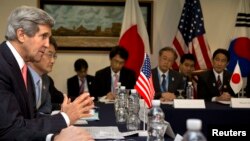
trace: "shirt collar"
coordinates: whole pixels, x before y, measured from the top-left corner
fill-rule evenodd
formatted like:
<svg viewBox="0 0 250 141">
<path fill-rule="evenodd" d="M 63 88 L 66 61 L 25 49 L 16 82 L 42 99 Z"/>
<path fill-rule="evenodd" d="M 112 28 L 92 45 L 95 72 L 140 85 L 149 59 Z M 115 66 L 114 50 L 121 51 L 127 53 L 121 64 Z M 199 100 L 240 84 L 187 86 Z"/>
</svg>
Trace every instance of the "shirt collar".
<svg viewBox="0 0 250 141">
<path fill-rule="evenodd" d="M 23 59 L 12 44 L 8 41 L 6 41 L 6 43 L 9 48 L 13 54 L 19 66 L 20 70 L 22 69 L 25 63 Z"/>
<path fill-rule="evenodd" d="M 33 81 L 37 84 L 37 82 L 41 80 L 41 77 L 32 67 L 28 66 L 29 69 L 31 73 Z"/>
<path fill-rule="evenodd" d="M 159 75 L 162 76 L 164 73 L 166 77 L 167 75 L 168 77 L 169 71 L 169 69 L 167 72 L 163 73 L 160 69 L 161 68 L 157 67 Z"/>
<path fill-rule="evenodd" d="M 223 77 L 223 72 L 224 74 L 223 70 L 221 73 L 218 73 L 213 69 L 214 74 L 217 81 L 218 75 L 220 75 L 221 80 Z"/>
<path fill-rule="evenodd" d="M 120 76 L 120 71 L 116 73 L 112 70 L 112 68 L 110 68 L 111 70 L 111 75 L 113 78 L 114 74 L 118 74 L 116 75 Z"/>
</svg>

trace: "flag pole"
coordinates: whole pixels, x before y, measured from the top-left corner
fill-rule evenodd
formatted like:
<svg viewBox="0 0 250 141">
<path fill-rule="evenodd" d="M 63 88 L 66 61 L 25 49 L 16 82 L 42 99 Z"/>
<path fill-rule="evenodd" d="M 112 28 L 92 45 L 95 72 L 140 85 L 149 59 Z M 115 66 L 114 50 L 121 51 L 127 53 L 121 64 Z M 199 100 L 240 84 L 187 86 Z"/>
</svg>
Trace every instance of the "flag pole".
<svg viewBox="0 0 250 141">
<path fill-rule="evenodd" d="M 143 127 L 143 131 L 145 131 L 145 128 L 146 124 L 145 126 L 146 122 L 146 113 L 145 104 L 145 100 L 143 105 L 144 113 L 144 120 Z"/>
<path fill-rule="evenodd" d="M 144 114 L 143 119 L 143 130 L 139 130 L 138 132 L 138 136 L 140 136 L 144 137 L 148 136 L 148 135 L 145 125 L 146 127 L 146 110 L 145 101 L 143 100 L 144 101 L 143 104 L 143 116 Z"/>
</svg>

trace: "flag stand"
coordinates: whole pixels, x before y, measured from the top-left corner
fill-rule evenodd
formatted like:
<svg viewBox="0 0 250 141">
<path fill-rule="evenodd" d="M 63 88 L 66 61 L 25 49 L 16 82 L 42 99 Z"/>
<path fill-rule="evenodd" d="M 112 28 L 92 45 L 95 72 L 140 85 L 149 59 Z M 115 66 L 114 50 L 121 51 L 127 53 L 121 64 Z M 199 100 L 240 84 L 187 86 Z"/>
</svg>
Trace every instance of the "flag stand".
<svg viewBox="0 0 250 141">
<path fill-rule="evenodd" d="M 144 114 L 143 119 L 143 130 L 139 130 L 138 132 L 138 136 L 144 137 L 148 136 L 148 133 L 146 129 L 145 130 L 146 125 L 145 121 L 146 123 L 146 110 L 145 101 L 142 103 L 144 103 L 143 106 L 143 116 Z"/>
</svg>

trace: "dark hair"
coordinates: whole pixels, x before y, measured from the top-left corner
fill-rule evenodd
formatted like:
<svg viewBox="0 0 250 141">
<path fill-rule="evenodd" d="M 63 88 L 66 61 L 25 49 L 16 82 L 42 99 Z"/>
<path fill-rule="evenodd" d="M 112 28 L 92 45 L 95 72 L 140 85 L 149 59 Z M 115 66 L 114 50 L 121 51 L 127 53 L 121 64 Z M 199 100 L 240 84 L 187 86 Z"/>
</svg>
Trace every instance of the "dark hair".
<svg viewBox="0 0 250 141">
<path fill-rule="evenodd" d="M 231 61 L 230 60 L 230 55 L 228 51 L 229 50 L 219 48 L 219 49 L 216 50 L 213 54 L 213 59 L 214 59 L 216 55 L 222 53 L 220 54 L 224 54 L 227 58 L 227 62 Z"/>
<path fill-rule="evenodd" d="M 58 46 L 56 42 L 55 38 L 52 37 L 52 35 L 49 39 L 49 43 L 53 45 L 55 50 L 57 50 Z"/>
<path fill-rule="evenodd" d="M 84 68 L 84 69 L 88 69 L 88 64 L 85 59 L 79 58 L 81 59 L 77 59 L 74 64 L 75 71 L 79 71 Z"/>
<path fill-rule="evenodd" d="M 118 46 L 116 46 L 112 48 L 109 55 L 109 57 L 111 60 L 114 56 L 119 55 L 122 59 L 127 60 L 128 58 L 128 52 L 124 47 Z"/>
<path fill-rule="evenodd" d="M 169 51 L 173 53 L 174 55 L 174 60 L 176 60 L 178 56 L 177 55 L 176 51 L 171 47 L 166 47 L 162 48 L 159 52 L 159 56 L 161 56 L 164 51 Z"/>
<path fill-rule="evenodd" d="M 195 56 L 193 54 L 187 53 L 188 54 L 183 54 L 181 57 L 180 61 L 181 65 L 185 60 L 191 60 L 195 62 L 196 60 Z"/>
</svg>

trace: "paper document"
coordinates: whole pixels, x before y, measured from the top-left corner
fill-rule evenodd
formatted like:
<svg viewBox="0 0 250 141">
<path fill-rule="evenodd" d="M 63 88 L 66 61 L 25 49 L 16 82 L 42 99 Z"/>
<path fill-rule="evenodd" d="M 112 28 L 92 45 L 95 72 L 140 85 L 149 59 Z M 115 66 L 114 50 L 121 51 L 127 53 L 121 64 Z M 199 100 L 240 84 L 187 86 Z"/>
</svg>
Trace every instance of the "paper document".
<svg viewBox="0 0 250 141">
<path fill-rule="evenodd" d="M 119 132 L 118 127 L 112 126 L 109 126 L 105 127 L 81 127 L 87 130 L 93 137 L 95 139 L 124 139 L 123 135 L 121 135 L 123 134 Z"/>
<path fill-rule="evenodd" d="M 81 118 L 80 120 L 92 121 L 99 120 L 99 113 L 95 111 L 93 113 L 94 115 L 89 117 Z"/>
<path fill-rule="evenodd" d="M 105 103 L 105 104 L 114 103 L 114 100 L 112 100 L 106 99 L 106 96 L 103 96 L 99 98 L 99 101 Z"/>
<path fill-rule="evenodd" d="M 139 132 L 139 130 L 135 130 L 137 131 L 131 131 L 125 132 L 121 132 L 122 136 L 127 137 L 125 136 L 130 136 L 136 134 L 140 133 Z"/>
<path fill-rule="evenodd" d="M 82 120 L 81 119 L 77 120 L 74 124 L 75 125 L 85 125 L 89 123 L 85 120 Z"/>
</svg>

